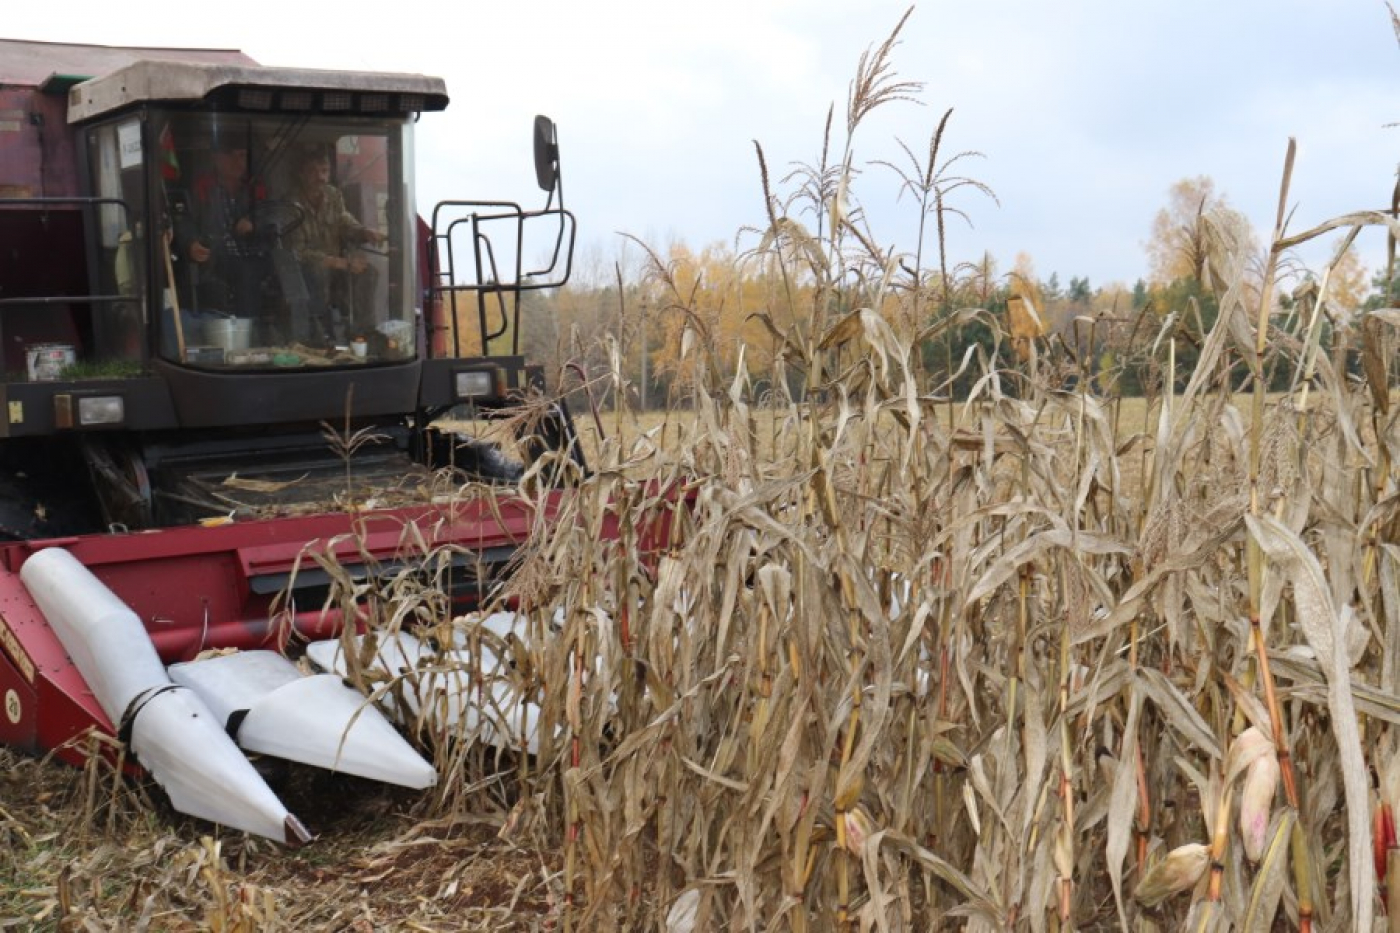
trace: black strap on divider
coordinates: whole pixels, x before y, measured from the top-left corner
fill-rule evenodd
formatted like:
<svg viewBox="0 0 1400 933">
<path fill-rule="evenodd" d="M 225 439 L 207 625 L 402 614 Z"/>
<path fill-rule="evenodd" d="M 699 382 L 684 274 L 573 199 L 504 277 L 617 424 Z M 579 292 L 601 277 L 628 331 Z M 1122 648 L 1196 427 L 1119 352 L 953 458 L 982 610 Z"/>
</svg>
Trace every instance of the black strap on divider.
<svg viewBox="0 0 1400 933">
<path fill-rule="evenodd" d="M 242 724 L 250 710 L 246 709 L 233 710 L 228 717 L 225 726 L 226 731 L 230 738 L 237 742 L 238 732 Z"/>
<path fill-rule="evenodd" d="M 144 691 L 134 697 L 123 714 L 120 721 L 117 736 L 124 746 L 130 747 L 135 719 L 146 705 L 156 697 L 164 693 L 183 688 L 178 684 L 170 683 Z"/>
</svg>

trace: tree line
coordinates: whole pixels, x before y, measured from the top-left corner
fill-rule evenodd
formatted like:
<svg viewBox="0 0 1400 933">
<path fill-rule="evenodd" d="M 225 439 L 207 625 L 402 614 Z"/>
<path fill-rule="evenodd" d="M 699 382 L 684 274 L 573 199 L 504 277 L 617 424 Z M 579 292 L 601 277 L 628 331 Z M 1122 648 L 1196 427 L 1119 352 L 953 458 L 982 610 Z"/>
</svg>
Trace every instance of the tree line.
<svg viewBox="0 0 1400 933">
<path fill-rule="evenodd" d="M 1191 373 L 1201 342 L 1216 320 L 1227 252 L 1248 257 L 1247 288 L 1260 288 L 1265 254 L 1244 217 L 1233 210 L 1208 176 L 1179 180 L 1154 218 L 1145 248 L 1146 274 L 1131 284 L 1094 285 L 1086 275 L 1037 274 L 1032 256 L 1021 254 L 1005 269 L 990 253 L 946 271 L 911 268 L 906 257 L 895 269 L 875 309 L 893 324 L 921 335 L 917 364 L 929 390 L 960 396 L 990 368 L 1011 373 L 1033 352 L 1057 371 L 1066 388 L 1081 386 L 1102 394 L 1151 395 L 1165 388 L 1168 341 L 1177 373 Z M 708 362 L 720 372 L 736 373 L 741 362 L 754 403 L 784 380 L 787 392 L 804 392 L 803 374 L 782 370 L 783 333 L 820 326 L 814 315 L 830 321 L 871 296 L 856 289 L 833 289 L 821 296 L 822 283 L 811 277 L 793 282 L 773 255 L 714 244 L 698 249 L 677 241 L 660 253 L 632 240 L 612 263 L 586 257 L 574 282 L 554 292 L 535 294 L 522 306 L 522 348 L 528 358 L 545 363 L 566 388 L 576 388 L 589 373 L 598 378 L 596 403 L 615 406 L 620 390 L 629 405 L 643 409 L 681 405 L 697 356 L 681 352 L 683 339 L 704 340 Z M 1370 274 L 1350 249 L 1331 267 L 1324 327 L 1368 309 L 1395 303 L 1397 285 L 1381 271 Z M 1319 286 L 1314 274 L 1296 267 L 1291 290 L 1279 295 L 1275 312 L 1282 330 Z M 1289 373 L 1276 372 L 1273 388 L 1283 388 Z"/>
</svg>

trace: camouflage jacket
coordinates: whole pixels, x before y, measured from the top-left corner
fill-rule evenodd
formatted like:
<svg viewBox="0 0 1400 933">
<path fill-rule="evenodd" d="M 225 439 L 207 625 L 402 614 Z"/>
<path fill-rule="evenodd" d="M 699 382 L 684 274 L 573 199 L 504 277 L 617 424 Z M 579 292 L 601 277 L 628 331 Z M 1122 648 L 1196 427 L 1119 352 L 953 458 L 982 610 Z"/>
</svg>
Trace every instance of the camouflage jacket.
<svg viewBox="0 0 1400 933">
<path fill-rule="evenodd" d="M 318 208 L 313 206 L 305 196 L 299 194 L 295 200 L 303 214 L 289 238 L 289 245 L 301 263 L 321 265 L 326 257 L 340 257 L 347 247 L 365 242 L 371 234 L 346 208 L 343 196 L 334 186 L 326 185 Z"/>
</svg>

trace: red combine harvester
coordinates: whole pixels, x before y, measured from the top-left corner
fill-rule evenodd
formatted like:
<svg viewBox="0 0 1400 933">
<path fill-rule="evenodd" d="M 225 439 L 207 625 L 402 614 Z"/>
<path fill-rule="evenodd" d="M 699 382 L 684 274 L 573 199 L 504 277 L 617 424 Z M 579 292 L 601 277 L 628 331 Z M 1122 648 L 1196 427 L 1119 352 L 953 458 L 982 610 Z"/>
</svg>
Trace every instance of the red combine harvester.
<svg viewBox="0 0 1400 933">
<path fill-rule="evenodd" d="M 523 497 L 436 504 L 421 492 L 444 468 L 509 485 L 542 456 L 546 481 L 584 460 L 563 402 L 544 405 L 512 452 L 434 427 L 465 406 L 480 421 L 510 413 L 545 381 L 518 352 L 521 295 L 565 282 L 572 262 L 574 219 L 563 207 L 554 124 L 535 118 L 535 171 L 547 204 L 533 212 L 507 201 L 445 201 L 424 221 L 414 207 L 413 128 L 419 116 L 449 103 L 442 80 L 415 75 L 265 68 L 238 52 L 97 47 L 0 40 L 0 715 L 0 742 L 81 763 L 86 752 L 77 739 L 93 727 L 121 737 L 183 812 L 293 843 L 309 838 L 243 756 L 255 750 L 423 788 L 437 776 L 397 735 L 362 715 L 364 700 L 332 674 L 304 676 L 279 653 L 290 633 L 304 640 L 335 638 L 341 619 L 322 610 L 328 577 L 302 565 L 307 549 L 329 551 L 353 573 L 369 574 L 413 560 L 408 540 L 457 549 L 452 592 L 466 606 L 486 592 L 541 518 Z M 242 649 L 211 660 L 208 649 Z M 547 257 L 527 272 L 526 255 Z"/>
</svg>

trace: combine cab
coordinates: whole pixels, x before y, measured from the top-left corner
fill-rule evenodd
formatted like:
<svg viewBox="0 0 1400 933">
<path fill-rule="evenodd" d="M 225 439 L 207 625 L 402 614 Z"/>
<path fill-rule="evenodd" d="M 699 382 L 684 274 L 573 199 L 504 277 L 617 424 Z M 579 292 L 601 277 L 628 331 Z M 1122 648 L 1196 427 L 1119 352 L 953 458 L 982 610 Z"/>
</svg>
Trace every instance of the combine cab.
<svg viewBox="0 0 1400 933">
<path fill-rule="evenodd" d="M 233 745 L 359 773 L 421 788 L 436 777 L 393 732 L 364 726 L 338 677 L 302 677 L 278 652 L 288 641 L 336 637 L 342 619 L 322 610 L 326 579 L 303 564 L 308 548 L 330 553 L 353 573 L 403 565 L 409 539 L 456 550 L 451 592 L 464 608 L 486 591 L 554 500 L 496 497 L 489 506 L 432 499 L 433 484 L 445 469 L 506 485 L 530 470 L 547 483 L 585 467 L 565 405 L 536 402 L 517 435 L 500 444 L 438 430 L 443 417 L 466 406 L 475 419 L 501 418 L 544 389 L 542 374 L 518 354 L 521 294 L 564 283 L 571 267 L 574 225 L 563 205 L 554 124 L 535 119 L 535 169 L 546 207 L 532 212 L 506 201 L 451 201 L 420 218 L 414 202 L 413 128 L 420 115 L 447 107 L 445 84 L 428 76 L 264 68 L 237 52 L 131 49 L 0 41 L 0 510 L 0 742 L 81 761 L 77 739 L 93 727 L 121 737 L 183 812 L 295 843 L 307 837 Z M 355 771 L 355 755 L 389 765 L 389 774 Z M 197 660 L 210 649 L 240 649 L 239 660 Z M 367 745 L 352 750 L 352 720 Z"/>
</svg>

